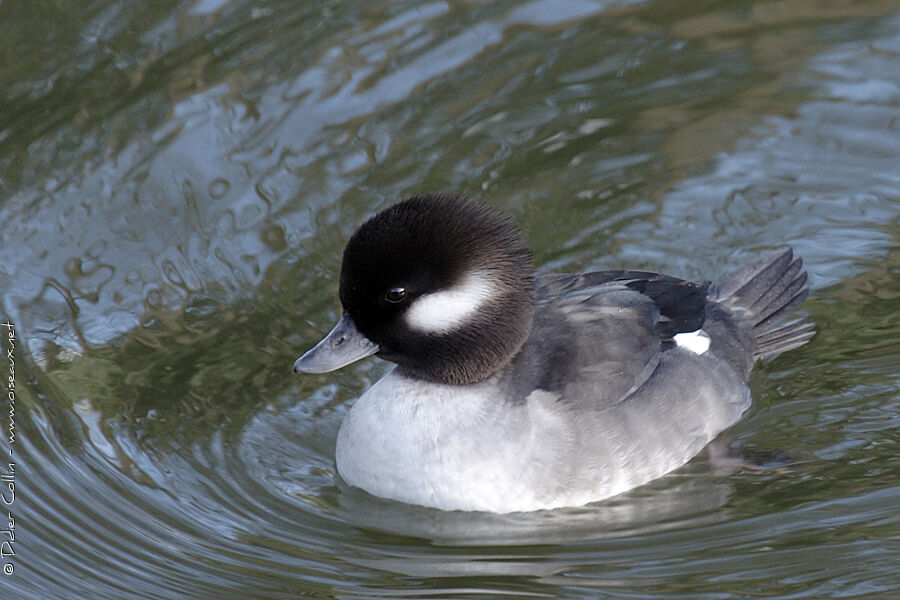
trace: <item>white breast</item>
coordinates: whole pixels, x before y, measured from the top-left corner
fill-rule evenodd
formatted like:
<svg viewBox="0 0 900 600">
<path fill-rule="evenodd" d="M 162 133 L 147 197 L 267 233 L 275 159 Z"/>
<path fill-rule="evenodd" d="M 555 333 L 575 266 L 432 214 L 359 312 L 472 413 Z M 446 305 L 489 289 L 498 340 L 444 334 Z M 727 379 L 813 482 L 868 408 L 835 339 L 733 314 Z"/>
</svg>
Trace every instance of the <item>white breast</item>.
<svg viewBox="0 0 900 600">
<path fill-rule="evenodd" d="M 550 392 L 536 390 L 523 403 L 506 403 L 496 380 L 465 386 L 440 385 L 408 379 L 393 371 L 380 380 L 359 399 L 344 419 L 337 438 L 336 461 L 339 474 L 347 483 L 380 497 L 447 510 L 480 510 L 500 513 L 577 506 L 619 494 L 658 477 L 684 464 L 726 427 L 735 422 L 749 403 L 749 393 L 738 377 L 709 354 L 665 352 L 655 375 L 634 397 L 604 410 L 576 409 Z M 673 393 L 673 384 L 683 388 L 684 381 L 691 381 L 690 388 Z"/>
<path fill-rule="evenodd" d="M 564 456 L 558 447 L 567 437 L 565 420 L 550 407 L 557 397 L 550 394 L 517 407 L 498 401 L 494 382 L 464 386 L 447 386 L 414 381 L 392 373 L 379 381 L 358 400 L 343 422 L 337 439 L 336 462 L 339 473 L 346 482 L 381 497 L 448 510 L 456 509 L 501 512 L 529 510 L 552 501 L 548 496 L 546 481 L 569 470 L 547 458 Z"/>
</svg>

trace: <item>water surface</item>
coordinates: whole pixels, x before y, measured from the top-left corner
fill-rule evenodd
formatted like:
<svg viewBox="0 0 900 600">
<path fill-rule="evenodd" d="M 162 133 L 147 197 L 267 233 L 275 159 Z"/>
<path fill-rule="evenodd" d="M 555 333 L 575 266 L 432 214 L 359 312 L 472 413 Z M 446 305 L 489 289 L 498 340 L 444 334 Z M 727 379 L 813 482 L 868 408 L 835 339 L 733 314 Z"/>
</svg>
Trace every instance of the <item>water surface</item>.
<svg viewBox="0 0 900 600">
<path fill-rule="evenodd" d="M 9 445 L 9 403 L 3 395 L 1 448 L 15 465 L 15 556 L 0 559 L 2 598 L 514 598 L 888 598 L 900 596 L 900 14 L 895 2 L 562 2 L 195 2 L 1 3 L 0 12 L 0 316 L 14 325 L 15 440 Z M 332 447 L 340 421 L 355 399 L 387 366 L 373 359 L 326 376 L 296 377 L 289 367 L 338 318 L 337 277 L 344 240 L 366 216 L 409 194 L 439 190 L 466 192 L 516 216 L 534 248 L 540 272 L 632 267 L 706 280 L 783 245 L 793 245 L 809 267 L 812 294 L 802 310 L 820 329 L 811 344 L 761 365 L 753 376 L 754 406 L 727 435 L 748 447 L 779 448 L 805 462 L 790 472 L 718 472 L 701 456 L 669 476 L 623 496 L 587 507 L 522 515 L 443 513 L 379 500 L 335 482 Z"/>
</svg>

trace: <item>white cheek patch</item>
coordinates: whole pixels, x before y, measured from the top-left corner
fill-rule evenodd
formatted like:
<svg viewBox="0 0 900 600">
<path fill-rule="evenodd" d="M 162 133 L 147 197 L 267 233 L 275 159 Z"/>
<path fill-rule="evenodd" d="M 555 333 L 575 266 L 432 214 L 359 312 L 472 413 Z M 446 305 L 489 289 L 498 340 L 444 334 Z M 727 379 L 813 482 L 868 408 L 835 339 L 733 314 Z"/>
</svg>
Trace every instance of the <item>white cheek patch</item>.
<svg viewBox="0 0 900 600">
<path fill-rule="evenodd" d="M 696 331 L 687 333 L 679 333 L 673 337 L 676 346 L 684 348 L 698 355 L 706 352 L 710 345 L 710 337 L 701 329 Z"/>
<path fill-rule="evenodd" d="M 415 300 L 406 312 L 405 319 L 410 328 L 427 333 L 447 333 L 461 326 L 484 304 L 493 296 L 496 290 L 496 285 L 484 271 L 473 271 L 457 284 L 444 290 L 424 295 Z"/>
</svg>

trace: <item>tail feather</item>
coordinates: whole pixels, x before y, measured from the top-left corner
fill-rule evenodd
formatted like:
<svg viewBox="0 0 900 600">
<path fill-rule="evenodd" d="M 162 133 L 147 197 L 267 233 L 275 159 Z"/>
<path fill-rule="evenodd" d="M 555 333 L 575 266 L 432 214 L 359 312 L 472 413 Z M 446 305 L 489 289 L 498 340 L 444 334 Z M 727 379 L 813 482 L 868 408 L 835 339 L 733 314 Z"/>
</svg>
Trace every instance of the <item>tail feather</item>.
<svg viewBox="0 0 900 600">
<path fill-rule="evenodd" d="M 777 327 L 772 328 L 760 333 L 756 336 L 756 340 L 762 343 L 765 343 L 782 337 L 794 330 L 800 325 L 811 326 L 811 324 L 805 322 L 804 318 L 798 318 L 787 322 Z"/>
<path fill-rule="evenodd" d="M 713 284 L 712 288 L 722 304 L 730 300 L 743 301 L 743 306 L 747 307 L 760 298 L 768 291 L 771 286 L 772 280 L 785 272 L 792 262 L 793 254 L 790 247 L 758 260 L 722 277 Z"/>
<path fill-rule="evenodd" d="M 755 324 L 755 328 L 759 328 L 764 330 L 772 326 L 777 326 L 781 319 L 782 319 L 796 309 L 808 295 L 808 287 L 801 287 L 801 289 L 792 295 L 786 295 L 789 299 L 770 314 Z"/>
<path fill-rule="evenodd" d="M 735 322 L 751 334 L 754 358 L 775 354 L 801 346 L 815 334 L 814 325 L 800 318 L 785 323 L 783 319 L 798 307 L 808 294 L 807 273 L 803 270 L 802 261 L 799 257 L 794 257 L 792 249 L 788 248 L 779 252 L 763 258 L 724 276 L 710 287 L 710 298 L 728 311 Z"/>
<path fill-rule="evenodd" d="M 802 259 L 794 258 L 781 275 L 779 279 L 792 282 L 785 288 L 774 285 L 765 290 L 761 296 L 747 308 L 758 316 L 759 321 L 764 320 L 785 305 L 788 299 L 792 297 L 803 288 L 807 278 L 806 274 L 802 269 Z"/>
<path fill-rule="evenodd" d="M 772 331 L 758 335 L 755 337 L 758 348 L 754 355 L 758 357 L 779 353 L 802 346 L 816 334 L 814 324 L 806 322 L 802 319 L 797 319 Z"/>
</svg>

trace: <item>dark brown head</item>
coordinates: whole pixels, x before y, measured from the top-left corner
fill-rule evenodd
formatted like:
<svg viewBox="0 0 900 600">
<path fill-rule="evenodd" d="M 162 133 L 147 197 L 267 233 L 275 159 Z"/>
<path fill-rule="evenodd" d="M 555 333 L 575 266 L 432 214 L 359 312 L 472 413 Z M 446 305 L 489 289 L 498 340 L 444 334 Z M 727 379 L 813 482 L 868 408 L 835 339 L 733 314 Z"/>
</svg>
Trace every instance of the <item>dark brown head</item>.
<svg viewBox="0 0 900 600">
<path fill-rule="evenodd" d="M 404 374 L 445 383 L 462 384 L 481 382 L 510 361 L 530 334 L 534 301 L 531 255 L 518 229 L 506 216 L 484 205 L 454 195 L 434 194 L 413 197 L 387 208 L 364 223 L 350 238 L 344 251 L 340 282 L 340 295 L 345 318 L 372 346 L 363 345 L 369 355 L 375 351 L 381 358 L 397 363 Z M 304 369 L 303 357 L 294 365 Z"/>
</svg>

